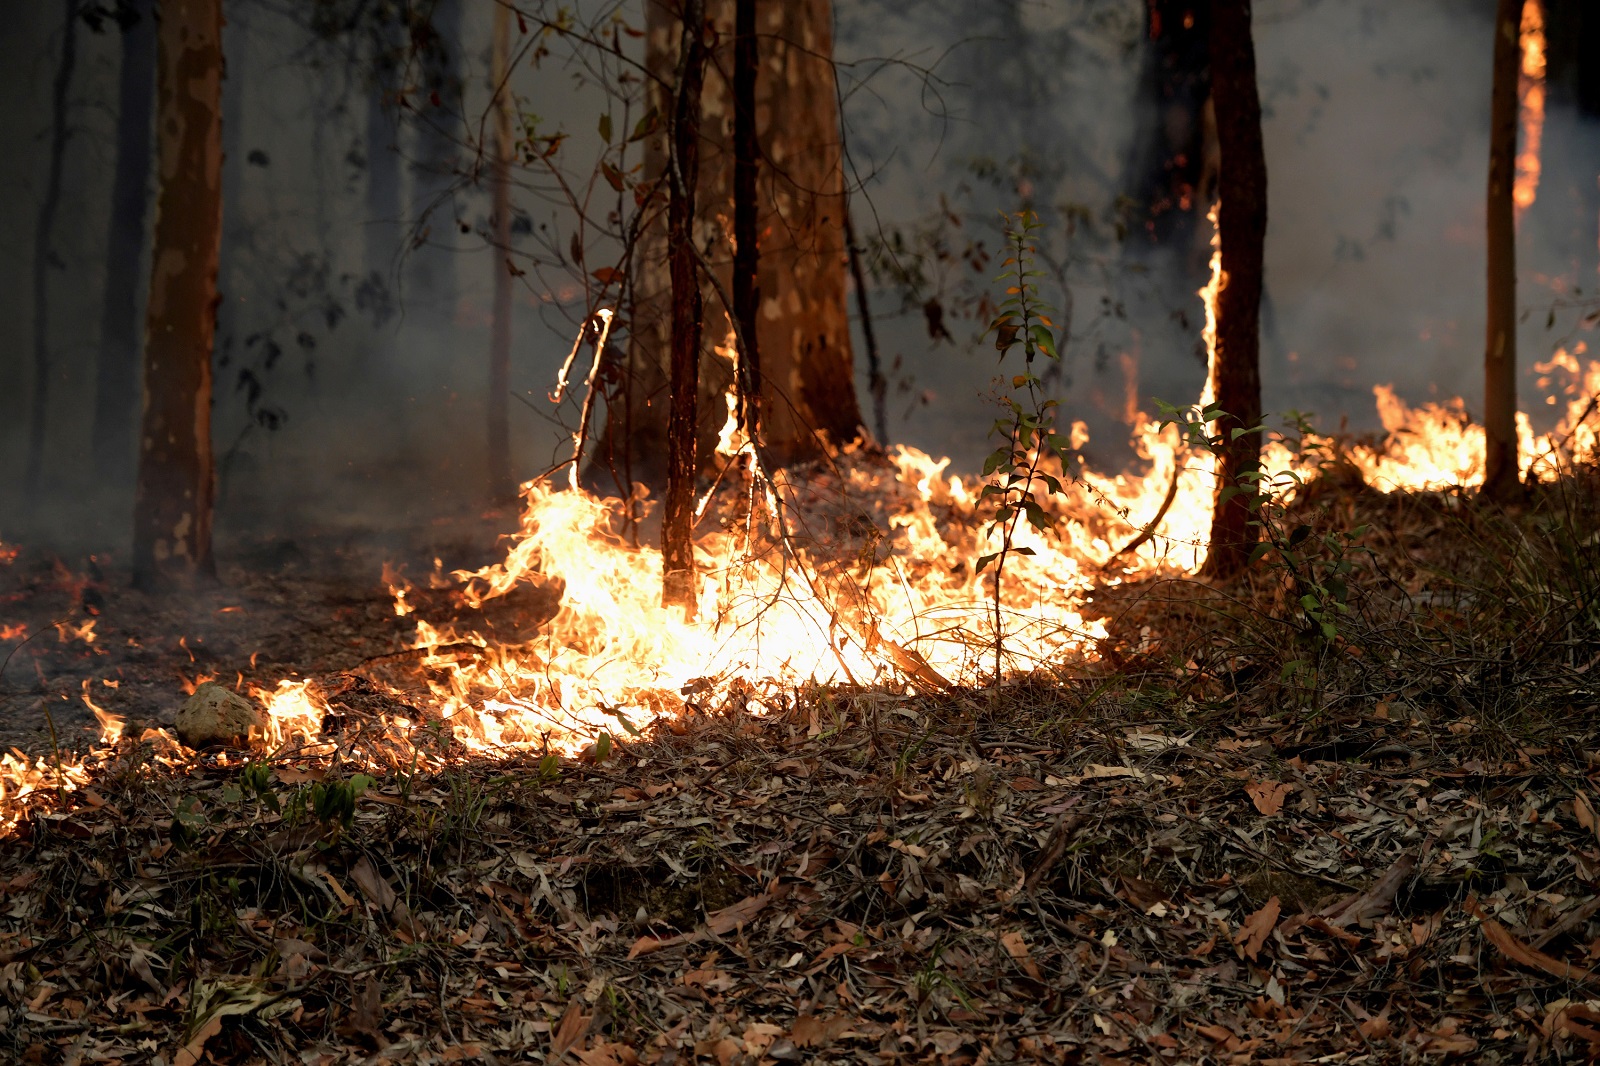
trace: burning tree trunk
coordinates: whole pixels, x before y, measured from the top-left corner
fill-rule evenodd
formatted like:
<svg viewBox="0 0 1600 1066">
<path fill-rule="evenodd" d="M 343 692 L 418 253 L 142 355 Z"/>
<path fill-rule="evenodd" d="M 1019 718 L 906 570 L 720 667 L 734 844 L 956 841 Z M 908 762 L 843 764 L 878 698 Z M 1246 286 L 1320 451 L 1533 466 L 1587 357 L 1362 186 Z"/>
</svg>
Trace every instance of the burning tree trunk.
<svg viewBox="0 0 1600 1066">
<path fill-rule="evenodd" d="M 1489 173 L 1487 191 L 1487 317 L 1485 369 L 1485 497 L 1502 503 L 1510 500 L 1520 492 L 1516 427 L 1516 378 L 1515 209 L 1513 196 L 1519 107 L 1518 90 L 1520 63 L 1519 32 L 1522 0 L 1499 0 L 1494 34 Z"/>
<path fill-rule="evenodd" d="M 97 355 L 95 404 L 92 434 L 92 454 L 96 476 L 106 485 L 126 485 L 132 472 L 135 404 L 140 357 L 139 291 L 144 272 L 153 129 L 152 118 L 155 95 L 156 34 L 154 0 L 134 0 L 127 5 L 127 19 L 122 28 L 116 159 L 107 242 L 107 277 L 101 324 L 101 346 Z"/>
<path fill-rule="evenodd" d="M 693 244 L 696 182 L 698 171 L 700 101 L 704 71 L 704 0 L 685 0 L 682 15 L 682 39 L 670 133 L 668 233 L 671 289 L 671 319 L 670 407 L 667 437 L 667 480 L 662 532 L 664 606 L 682 606 L 691 616 L 694 610 L 693 517 L 697 463 L 696 432 L 703 302 Z"/>
<path fill-rule="evenodd" d="M 845 200 L 828 0 L 793 0 L 760 4 L 755 13 L 759 70 L 755 93 L 759 313 L 753 346 L 760 354 L 762 439 L 768 459 L 775 465 L 811 459 L 861 434 L 861 415 L 855 393 L 846 305 L 844 222 Z M 618 476 L 631 465 L 634 478 L 656 486 L 663 484 L 670 335 L 666 326 L 670 297 L 667 224 L 656 218 L 645 226 L 634 256 L 635 311 L 631 325 L 627 404 L 614 404 L 594 462 Z M 696 199 L 699 207 L 695 239 L 716 272 L 723 292 L 732 292 L 734 242 L 726 220 L 734 214 L 736 118 L 731 78 L 711 77 L 704 88 Z M 647 64 L 659 79 L 653 104 L 664 115 L 674 106 L 665 94 L 678 64 L 680 9 L 672 0 L 648 0 Z M 696 433 L 700 468 L 710 464 L 727 410 L 721 399 L 733 380 L 733 367 L 724 359 L 707 359 L 701 365 Z M 714 71 L 736 70 L 735 0 L 710 0 L 704 7 L 720 44 L 707 58 Z M 646 147 L 645 182 L 666 174 L 667 151 L 659 136 Z M 727 310 L 708 281 L 703 291 L 715 312 L 711 335 L 720 342 L 729 333 Z"/>
<path fill-rule="evenodd" d="M 1251 25 L 1251 0 L 1219 0 L 1212 4 L 1210 42 L 1212 91 L 1220 152 L 1218 229 L 1221 264 L 1216 293 L 1216 328 L 1211 370 L 1213 401 L 1225 414 L 1216 424 L 1222 443 L 1218 466 L 1218 488 L 1204 573 L 1220 578 L 1238 572 L 1247 563 L 1257 537 L 1253 524 L 1258 495 L 1260 432 L 1237 432 L 1258 425 L 1261 415 L 1259 360 L 1260 311 L 1267 212 L 1267 182 Z"/>
<path fill-rule="evenodd" d="M 514 500 L 516 487 L 511 471 L 508 409 L 512 303 L 510 256 L 511 242 L 510 173 L 512 150 L 512 102 L 508 65 L 510 10 L 503 3 L 494 8 L 492 71 L 490 88 L 494 96 L 494 136 L 492 168 L 494 289 L 489 360 L 487 411 L 489 493 L 496 502 Z"/>
<path fill-rule="evenodd" d="M 220 0 L 164 0 L 158 34 L 157 149 L 160 180 L 147 323 L 143 413 L 134 516 L 134 577 L 141 587 L 214 573 L 211 551 L 212 507 L 215 489 L 211 436 L 212 356 L 217 300 L 217 274 L 221 233 L 221 132 L 222 18 Z"/>
<path fill-rule="evenodd" d="M 66 0 L 62 52 L 52 89 L 52 118 L 48 176 L 35 230 L 33 262 L 33 318 L 34 374 L 29 444 L 24 482 L 30 498 L 36 498 L 39 491 L 44 458 L 51 368 L 49 345 L 49 281 L 54 257 L 52 243 L 55 219 L 60 206 L 65 149 L 70 134 L 67 97 L 76 63 L 77 22 L 80 8 L 79 0 Z"/>
</svg>

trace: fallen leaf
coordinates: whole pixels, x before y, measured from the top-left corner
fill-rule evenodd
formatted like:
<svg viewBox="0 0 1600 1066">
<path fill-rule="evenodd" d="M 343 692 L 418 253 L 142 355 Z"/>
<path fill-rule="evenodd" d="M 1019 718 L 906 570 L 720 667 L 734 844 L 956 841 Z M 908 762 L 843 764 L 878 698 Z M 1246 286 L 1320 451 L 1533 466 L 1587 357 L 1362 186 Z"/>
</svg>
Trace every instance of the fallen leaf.
<svg viewBox="0 0 1600 1066">
<path fill-rule="evenodd" d="M 582 1013 L 582 1000 L 574 996 L 570 1001 L 557 1026 L 551 1039 L 550 1061 L 557 1060 L 578 1042 L 586 1032 L 590 1019 Z"/>
<path fill-rule="evenodd" d="M 1474 895 L 1463 904 L 1464 911 L 1478 918 L 1485 936 L 1495 948 L 1512 961 L 1527 968 L 1539 970 L 1564 981 L 1581 982 L 1593 982 L 1597 977 L 1592 971 L 1555 958 L 1524 943 L 1513 936 L 1505 926 L 1487 915 L 1482 909 Z"/>
<path fill-rule="evenodd" d="M 1233 937 L 1233 942 L 1237 945 L 1241 945 L 1243 956 L 1254 961 L 1276 924 L 1281 911 L 1280 899 L 1274 895 L 1258 910 L 1250 915 Z"/>
<path fill-rule="evenodd" d="M 1258 811 L 1264 816 L 1272 816 L 1279 813 L 1289 792 L 1297 786 L 1293 784 L 1267 780 L 1248 784 L 1246 790 Z"/>
<path fill-rule="evenodd" d="M 1042 975 L 1036 962 L 1032 959 L 1028 945 L 1020 933 L 1014 930 L 1001 935 L 1000 941 L 1012 959 L 1020 965 L 1030 978 L 1042 981 Z"/>
<path fill-rule="evenodd" d="M 846 1015 L 835 1015 L 823 1018 L 812 1015 L 802 1015 L 796 1019 L 790 1033 L 790 1038 L 796 1046 L 803 1048 L 827 1046 L 850 1028 L 853 1019 Z"/>
</svg>

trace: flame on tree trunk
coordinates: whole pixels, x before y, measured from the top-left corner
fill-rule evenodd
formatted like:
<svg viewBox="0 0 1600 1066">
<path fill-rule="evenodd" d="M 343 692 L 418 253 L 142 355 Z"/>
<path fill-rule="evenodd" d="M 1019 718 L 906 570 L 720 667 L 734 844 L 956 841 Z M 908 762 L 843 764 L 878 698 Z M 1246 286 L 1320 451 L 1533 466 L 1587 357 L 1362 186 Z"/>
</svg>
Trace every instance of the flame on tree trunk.
<svg viewBox="0 0 1600 1066">
<path fill-rule="evenodd" d="M 757 231 L 759 238 L 757 329 L 750 346 L 759 351 L 761 442 L 767 463 L 783 465 L 824 455 L 826 442 L 841 444 L 861 435 L 861 414 L 855 392 L 846 303 L 845 201 L 836 88 L 832 63 L 832 21 L 829 0 L 789 0 L 756 5 L 758 79 L 755 88 Z M 626 476 L 657 488 L 664 482 L 670 363 L 668 229 L 658 210 L 643 226 L 633 258 L 633 296 L 625 396 L 610 405 L 606 427 L 595 448 L 590 477 L 627 494 Z M 734 71 L 736 0 L 710 0 L 702 6 L 717 46 L 707 52 L 708 75 L 701 102 L 695 238 L 725 292 L 734 293 L 735 136 Z M 647 66 L 658 75 L 651 104 L 662 114 L 670 113 L 681 38 L 679 6 L 669 0 L 647 0 Z M 735 368 L 722 357 L 701 361 L 695 428 L 701 472 L 713 462 Z M 710 337 L 720 345 L 732 328 L 711 280 L 702 277 L 702 299 L 711 310 Z M 656 135 L 646 145 L 643 180 L 646 186 L 667 172 L 666 138 Z"/>
<path fill-rule="evenodd" d="M 1515 208 L 1513 195 L 1519 107 L 1518 93 L 1521 53 L 1519 40 L 1522 0 L 1499 0 L 1495 21 L 1489 169 L 1487 192 L 1487 296 L 1485 373 L 1485 477 L 1483 493 L 1489 499 L 1505 503 L 1520 493 L 1516 423 L 1516 387 Z"/>
<path fill-rule="evenodd" d="M 1212 92 L 1220 152 L 1218 227 L 1221 267 L 1216 298 L 1216 328 L 1211 370 L 1212 401 L 1225 412 L 1215 428 L 1223 443 L 1218 466 L 1218 486 L 1204 575 L 1224 578 L 1246 566 L 1257 538 L 1253 523 L 1259 492 L 1254 475 L 1260 468 L 1260 431 L 1236 434 L 1239 429 L 1258 426 L 1261 416 L 1259 357 L 1260 310 L 1267 211 L 1267 181 L 1251 24 L 1251 0 L 1219 0 L 1212 4 L 1210 41 Z"/>
<path fill-rule="evenodd" d="M 516 485 L 511 472 L 508 405 L 512 302 L 510 199 L 513 100 L 510 92 L 508 63 L 510 10 L 502 3 L 494 8 L 491 90 L 494 95 L 494 144 L 492 165 L 494 290 L 490 345 L 487 405 L 487 450 L 489 491 L 492 501 L 501 502 L 515 500 Z"/>
<path fill-rule="evenodd" d="M 670 133 L 668 232 L 671 290 L 670 408 L 667 438 L 668 470 L 662 533 L 663 575 L 663 605 L 681 606 L 689 616 L 694 613 L 693 516 L 697 463 L 696 432 L 703 303 L 693 245 L 696 185 L 698 166 L 700 100 L 704 70 L 704 9 L 702 0 L 685 0 L 682 12 L 682 39 Z"/>
<path fill-rule="evenodd" d="M 143 410 L 134 514 L 133 566 L 135 582 L 143 587 L 215 573 L 211 552 L 212 508 L 215 490 L 211 427 L 212 378 L 211 361 L 217 306 L 217 276 L 221 231 L 221 135 L 222 17 L 220 0 L 164 0 L 158 31 L 157 119 L 158 195 L 147 325 Z"/>
</svg>

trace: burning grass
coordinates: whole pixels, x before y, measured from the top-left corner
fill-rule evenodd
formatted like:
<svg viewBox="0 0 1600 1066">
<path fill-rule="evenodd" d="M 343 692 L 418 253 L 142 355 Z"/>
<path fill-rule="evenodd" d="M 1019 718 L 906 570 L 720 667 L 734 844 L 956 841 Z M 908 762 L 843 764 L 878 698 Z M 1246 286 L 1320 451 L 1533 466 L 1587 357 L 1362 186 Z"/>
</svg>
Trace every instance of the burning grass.
<svg viewBox="0 0 1600 1066">
<path fill-rule="evenodd" d="M 1286 438 L 1270 461 L 1306 479 L 1270 511 L 1275 547 L 1242 581 L 1220 588 L 1191 580 L 1208 491 L 1172 428 L 1145 427 L 1146 477 L 1078 475 L 1049 505 L 1066 518 L 1059 541 L 1027 532 L 999 613 L 1005 676 L 995 685 L 992 586 L 974 570 L 985 536 L 978 486 L 918 452 L 853 453 L 774 486 L 792 520 L 785 530 L 735 469 L 706 509 L 700 623 L 658 608 L 659 565 L 605 501 L 535 485 L 503 563 L 340 602 L 325 640 L 311 641 L 295 680 L 281 645 L 267 660 L 218 643 L 272 601 L 290 618 L 328 610 L 327 598 L 284 607 L 284 589 L 219 592 L 194 608 L 214 627 L 154 652 L 130 630 L 117 582 L 53 571 L 48 587 L 101 613 L 27 645 L 45 710 L 62 693 L 94 714 L 100 744 L 7 755 L 0 953 L 5 1038 L 19 1058 L 271 1060 L 310 1048 L 329 1062 L 372 1054 L 445 1062 L 481 1053 L 628 1063 L 688 1055 L 778 1063 L 814 1056 L 968 1062 L 983 1049 L 1023 1057 L 1479 1054 L 1588 1047 L 1587 967 L 1600 904 L 1593 790 L 1600 683 L 1600 477 L 1592 467 L 1595 370 L 1568 356 L 1548 368 L 1566 386 L 1564 423 L 1526 447 L 1530 501 L 1513 513 L 1484 508 L 1467 490 L 1482 440 L 1453 408 L 1385 409 L 1385 442 Z M 126 701 L 228 675 L 272 712 L 256 752 L 194 754 Z M 1166 505 L 1136 551 L 1118 554 Z M 71 679 L 52 695 L 46 665 Z"/>
</svg>

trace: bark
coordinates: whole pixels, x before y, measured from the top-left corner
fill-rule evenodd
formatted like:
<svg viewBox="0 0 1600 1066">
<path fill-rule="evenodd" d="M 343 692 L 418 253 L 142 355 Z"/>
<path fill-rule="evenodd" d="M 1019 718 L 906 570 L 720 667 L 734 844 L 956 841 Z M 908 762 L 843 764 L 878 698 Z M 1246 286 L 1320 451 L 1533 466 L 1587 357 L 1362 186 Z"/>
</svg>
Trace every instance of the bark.
<svg viewBox="0 0 1600 1066">
<path fill-rule="evenodd" d="M 222 223 L 221 140 L 222 17 L 220 0 L 163 0 L 158 36 L 157 124 L 158 193 L 147 323 L 143 410 L 134 515 L 134 578 L 143 588 L 212 575 L 211 530 L 215 483 L 211 437 L 212 355 L 217 305 L 217 275 Z"/>
<path fill-rule="evenodd" d="M 758 313 L 760 303 L 759 272 L 758 187 L 759 146 L 756 122 L 756 90 L 759 68 L 758 43 L 756 33 L 756 0 L 736 0 L 733 86 L 734 126 L 734 228 L 733 294 L 734 312 L 747 347 L 740 354 L 745 361 L 746 372 L 742 379 L 751 394 L 741 396 L 742 415 L 749 437 L 759 440 L 761 372 Z"/>
<path fill-rule="evenodd" d="M 68 94 L 76 62 L 77 24 L 80 6 L 79 0 L 66 0 L 62 50 L 52 87 L 52 119 L 47 180 L 35 230 L 33 254 L 33 335 L 34 373 L 29 444 L 25 470 L 25 484 L 28 497 L 36 500 L 40 491 L 44 457 L 51 371 L 49 341 L 49 280 L 53 267 L 52 243 L 55 221 L 60 206 L 65 152 L 70 133 L 68 121 Z"/>
<path fill-rule="evenodd" d="M 682 41 L 671 132 L 673 157 L 669 160 L 668 232 L 671 291 L 671 318 L 670 409 L 667 436 L 667 480 L 662 532 L 664 606 L 681 606 L 691 618 L 694 612 L 693 517 L 697 463 L 696 431 L 703 301 L 693 246 L 699 147 L 699 118 L 704 69 L 703 45 L 704 17 L 703 0 L 684 0 L 682 15 Z"/>
<path fill-rule="evenodd" d="M 101 344 L 96 363 L 96 386 L 91 455 L 97 477 L 104 486 L 122 486 L 130 482 L 133 472 L 136 401 L 142 333 L 139 308 L 146 256 L 146 235 L 151 174 L 156 53 L 155 0 L 128 0 L 132 19 L 122 30 L 116 158 L 107 241 L 107 277 L 101 324 Z"/>
<path fill-rule="evenodd" d="M 508 407 L 512 304 L 510 198 L 513 103 L 508 83 L 508 63 L 510 11 L 504 4 L 494 8 L 493 41 L 490 88 L 494 96 L 494 137 L 491 180 L 492 188 L 493 253 L 494 281 L 487 400 L 487 447 L 489 495 L 496 503 L 515 500 L 516 486 L 511 471 Z"/>
<path fill-rule="evenodd" d="M 1495 23 L 1489 169 L 1487 192 L 1487 305 L 1485 372 L 1485 497 L 1498 502 L 1508 502 L 1520 493 L 1516 428 L 1516 362 L 1515 227 L 1513 195 L 1518 119 L 1519 37 L 1522 0 L 1499 0 Z"/>
<path fill-rule="evenodd" d="M 436 0 L 420 33 L 413 35 L 422 42 L 419 62 L 423 75 L 423 91 L 416 103 L 417 162 L 413 174 L 413 214 L 416 230 L 408 262 L 408 281 L 411 294 L 453 318 L 457 295 L 452 247 L 457 223 L 455 189 L 458 178 L 458 154 L 462 131 L 461 0 Z"/>
<path fill-rule="evenodd" d="M 760 354 L 762 440 L 769 463 L 782 465 L 814 458 L 861 435 L 861 415 L 855 392 L 846 304 L 843 182 L 838 110 L 832 62 L 832 21 L 829 0 L 790 0 L 760 4 L 756 13 L 759 71 L 756 93 L 759 312 L 754 346 Z M 657 217 L 644 227 L 634 258 L 635 313 L 631 321 L 627 398 L 613 406 L 595 455 L 598 467 L 616 472 L 631 466 L 632 478 L 658 488 L 665 480 L 670 291 L 665 220 Z M 717 272 L 723 291 L 732 292 L 734 170 L 732 84 L 735 0 L 711 0 L 704 6 L 717 34 L 702 102 L 695 239 Z M 702 469 L 710 463 L 726 410 L 722 399 L 733 379 L 728 361 L 714 358 L 702 361 L 696 430 Z M 678 56 L 678 8 L 665 0 L 647 0 L 647 65 L 669 86 Z M 708 332 L 719 343 L 730 334 L 728 312 L 707 282 Z M 663 136 L 647 144 L 644 179 L 647 183 L 665 173 L 667 154 Z M 672 104 L 659 89 L 652 103 L 665 115 Z"/>
<path fill-rule="evenodd" d="M 1236 429 L 1258 426 L 1261 416 L 1259 358 L 1264 246 L 1267 221 L 1267 184 L 1249 0 L 1217 0 L 1211 6 L 1211 80 L 1220 156 L 1218 220 L 1222 277 L 1217 299 L 1215 348 L 1211 373 L 1215 402 L 1226 414 L 1216 422 L 1222 445 L 1218 468 L 1218 491 L 1204 573 L 1217 578 L 1231 575 L 1244 568 L 1259 536 L 1254 522 L 1259 497 L 1257 484 L 1250 476 L 1259 470 L 1260 432 L 1235 435 Z"/>
</svg>

